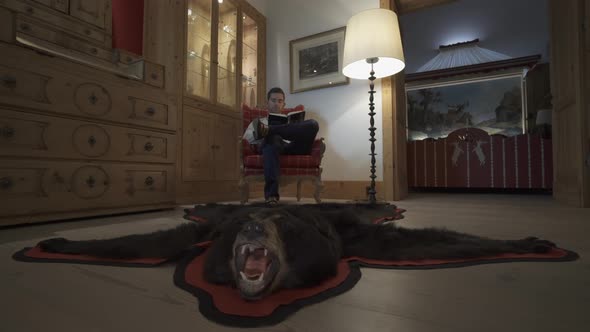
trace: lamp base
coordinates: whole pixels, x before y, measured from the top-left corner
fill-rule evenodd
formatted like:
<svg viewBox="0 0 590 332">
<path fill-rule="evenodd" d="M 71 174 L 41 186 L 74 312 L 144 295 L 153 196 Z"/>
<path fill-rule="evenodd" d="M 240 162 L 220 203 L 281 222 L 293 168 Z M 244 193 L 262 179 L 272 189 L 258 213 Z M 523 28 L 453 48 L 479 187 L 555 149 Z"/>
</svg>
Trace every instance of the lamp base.
<svg viewBox="0 0 590 332">
<path fill-rule="evenodd" d="M 393 205 L 391 203 L 384 201 L 375 200 L 377 201 L 371 201 L 368 199 L 356 199 L 351 201 L 356 204 L 370 205 L 377 206 Z"/>
</svg>

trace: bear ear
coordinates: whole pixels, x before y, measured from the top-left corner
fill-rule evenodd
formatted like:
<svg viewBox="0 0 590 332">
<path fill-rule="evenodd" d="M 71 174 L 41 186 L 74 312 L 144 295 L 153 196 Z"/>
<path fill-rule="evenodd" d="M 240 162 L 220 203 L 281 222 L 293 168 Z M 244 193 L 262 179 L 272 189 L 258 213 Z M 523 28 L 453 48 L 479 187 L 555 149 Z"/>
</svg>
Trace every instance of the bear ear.
<svg viewBox="0 0 590 332">
<path fill-rule="evenodd" d="M 286 218 L 282 218 L 279 220 L 275 220 L 274 222 L 277 228 L 279 235 L 284 239 L 288 238 L 290 236 L 294 236 L 300 233 L 301 233 L 301 227 L 297 227 L 297 223 L 293 218 L 295 217 L 290 216 Z"/>
<path fill-rule="evenodd" d="M 240 218 L 232 216 L 227 216 L 220 219 L 215 222 L 212 230 L 210 234 L 210 239 L 213 240 L 217 239 L 223 235 L 234 234 L 234 238 L 241 228 L 245 221 Z"/>
</svg>

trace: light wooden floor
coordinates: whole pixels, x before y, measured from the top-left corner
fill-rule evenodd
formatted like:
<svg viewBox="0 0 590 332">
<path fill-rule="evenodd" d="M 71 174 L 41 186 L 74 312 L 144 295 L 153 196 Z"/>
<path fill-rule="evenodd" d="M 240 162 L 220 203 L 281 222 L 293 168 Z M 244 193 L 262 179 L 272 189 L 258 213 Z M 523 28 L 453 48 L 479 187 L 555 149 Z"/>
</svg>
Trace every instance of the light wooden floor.
<svg viewBox="0 0 590 332">
<path fill-rule="evenodd" d="M 423 271 L 364 269 L 361 281 L 349 292 L 321 303 L 304 308 L 279 325 L 255 330 L 266 331 L 380 331 L 413 332 L 433 331 L 472 332 L 498 331 L 573 332 L 590 330 L 590 209 L 577 209 L 559 205 L 548 196 L 457 194 L 415 194 L 396 204 L 407 210 L 405 219 L 400 222 L 408 227 L 441 226 L 461 231 L 498 238 L 520 238 L 532 235 L 549 239 L 563 247 L 577 252 L 582 256 L 578 261 L 562 263 L 503 263 L 461 268 Z M 0 331 L 60 331 L 143 331 L 231 331 L 235 329 L 217 325 L 206 320 L 198 313 L 196 297 L 173 286 L 173 265 L 156 268 L 127 268 L 65 264 L 44 264 L 15 262 L 11 258 L 12 253 L 45 238 L 59 236 L 81 239 L 116 236 L 130 233 L 145 232 L 182 223 L 182 207 L 172 211 L 0 230 Z"/>
</svg>

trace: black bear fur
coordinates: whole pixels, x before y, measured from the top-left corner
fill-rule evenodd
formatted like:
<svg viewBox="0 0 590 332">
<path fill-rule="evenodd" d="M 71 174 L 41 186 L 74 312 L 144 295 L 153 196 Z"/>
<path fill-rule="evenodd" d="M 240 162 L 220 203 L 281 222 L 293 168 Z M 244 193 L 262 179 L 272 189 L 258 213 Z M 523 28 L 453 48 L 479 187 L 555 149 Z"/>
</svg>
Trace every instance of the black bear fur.
<svg viewBox="0 0 590 332">
<path fill-rule="evenodd" d="M 238 288 L 243 298 L 250 300 L 259 299 L 278 289 L 302 287 L 314 285 L 334 275 L 340 259 L 352 256 L 383 260 L 400 260 L 474 258 L 505 253 L 540 253 L 549 251 L 555 244 L 532 237 L 519 240 L 497 240 L 436 228 L 413 229 L 400 227 L 392 223 L 372 224 L 360 219 L 353 208 L 316 208 L 304 209 L 297 205 L 286 205 L 271 208 L 257 207 L 227 208 L 220 213 L 219 209 L 210 209 L 211 213 L 206 222 L 183 224 L 173 229 L 159 231 L 150 234 L 132 235 L 107 240 L 73 241 L 61 238 L 48 239 L 39 243 L 43 251 L 73 254 L 83 254 L 111 258 L 176 257 L 200 241 L 212 241 L 206 257 L 204 272 L 206 281 L 218 284 L 228 284 Z"/>
</svg>

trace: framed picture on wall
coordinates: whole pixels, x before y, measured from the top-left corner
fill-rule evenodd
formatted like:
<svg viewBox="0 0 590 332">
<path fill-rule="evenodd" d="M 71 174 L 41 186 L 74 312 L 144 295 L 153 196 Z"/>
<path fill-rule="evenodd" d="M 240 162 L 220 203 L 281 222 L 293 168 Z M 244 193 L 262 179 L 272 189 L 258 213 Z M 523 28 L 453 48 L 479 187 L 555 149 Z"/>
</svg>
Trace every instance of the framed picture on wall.
<svg viewBox="0 0 590 332">
<path fill-rule="evenodd" d="M 524 133 L 526 129 L 527 100 L 526 95 L 526 77 L 529 67 L 517 65 L 510 68 L 500 66 L 496 69 L 490 66 L 493 70 L 482 70 L 470 73 L 462 72 L 455 75 L 451 70 L 446 70 L 446 77 L 438 77 L 424 73 L 414 75 L 423 79 L 413 79 L 412 75 L 406 75 L 406 103 L 408 140 L 420 140 L 430 138 L 443 138 L 456 129 L 465 128 L 478 128 L 486 131 L 489 135 L 500 134 L 507 136 L 512 136 Z M 506 63 L 514 65 L 515 61 L 511 60 Z"/>
<path fill-rule="evenodd" d="M 290 93 L 296 93 L 316 89 L 346 84 L 349 84 L 349 78 L 342 74 L 342 64 L 344 44 L 345 27 L 332 30 L 298 39 L 290 41 Z"/>
</svg>

